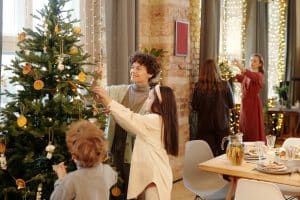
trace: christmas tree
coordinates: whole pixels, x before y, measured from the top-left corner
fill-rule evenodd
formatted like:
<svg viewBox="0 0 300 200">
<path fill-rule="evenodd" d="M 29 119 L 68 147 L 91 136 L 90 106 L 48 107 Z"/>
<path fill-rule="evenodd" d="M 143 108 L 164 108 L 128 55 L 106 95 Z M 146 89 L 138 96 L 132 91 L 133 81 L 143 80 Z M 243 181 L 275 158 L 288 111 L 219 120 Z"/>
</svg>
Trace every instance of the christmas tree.
<svg viewBox="0 0 300 200">
<path fill-rule="evenodd" d="M 10 80 L 11 84 L 18 86 L 19 90 L 15 93 L 6 90 L 3 95 L 8 95 L 12 100 L 1 110 L 0 161 L 0 199 L 49 199 L 54 182 L 58 178 L 52 169 L 52 165 L 64 161 L 70 171 L 76 169 L 65 146 L 65 131 L 70 123 L 79 119 L 91 119 L 100 125 L 104 125 L 105 118 L 100 108 L 93 103 L 90 91 L 90 87 L 95 77 L 88 81 L 91 74 L 83 70 L 84 66 L 92 66 L 87 61 L 89 55 L 83 52 L 82 44 L 80 46 L 81 29 L 75 25 L 79 20 L 72 19 L 71 10 L 64 10 L 64 6 L 67 0 L 49 0 L 48 5 L 43 7 L 34 18 L 38 19 L 40 23 L 35 30 L 26 28 L 18 36 L 18 46 L 20 50 L 16 52 L 16 57 L 12 62 L 11 66 L 7 66 L 5 70 L 11 70 L 14 74 Z"/>
</svg>

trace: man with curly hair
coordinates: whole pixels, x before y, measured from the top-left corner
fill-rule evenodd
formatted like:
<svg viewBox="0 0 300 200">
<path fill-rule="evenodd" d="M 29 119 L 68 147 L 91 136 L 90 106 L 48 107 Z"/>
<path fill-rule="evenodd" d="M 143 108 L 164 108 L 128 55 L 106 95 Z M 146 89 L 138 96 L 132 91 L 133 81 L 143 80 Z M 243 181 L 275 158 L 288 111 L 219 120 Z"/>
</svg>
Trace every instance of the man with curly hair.
<svg viewBox="0 0 300 200">
<path fill-rule="evenodd" d="M 153 85 L 159 73 L 161 68 L 157 58 L 150 54 L 136 52 L 130 59 L 129 63 L 130 65 L 130 78 L 131 84 L 127 85 L 116 85 L 108 86 L 107 90 L 110 96 L 116 101 L 129 108 L 134 112 L 142 114 L 145 114 L 145 102 L 148 96 L 151 84 Z M 106 131 L 108 142 L 108 151 L 112 154 L 113 163 L 116 167 L 119 172 L 119 174 L 124 181 L 124 186 L 123 190 L 125 194 L 124 196 L 127 197 L 127 191 L 129 176 L 130 165 L 132 153 L 133 148 L 135 140 L 135 135 L 128 132 L 118 125 L 110 115 Z"/>
</svg>

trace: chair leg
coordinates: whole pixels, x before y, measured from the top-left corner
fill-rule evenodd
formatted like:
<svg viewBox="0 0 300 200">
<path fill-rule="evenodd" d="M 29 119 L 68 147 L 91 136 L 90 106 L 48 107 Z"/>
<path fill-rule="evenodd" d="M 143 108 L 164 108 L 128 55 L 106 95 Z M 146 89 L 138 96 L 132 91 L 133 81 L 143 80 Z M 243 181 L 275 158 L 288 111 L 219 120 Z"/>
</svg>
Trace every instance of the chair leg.
<svg viewBox="0 0 300 200">
<path fill-rule="evenodd" d="M 285 200 L 296 200 L 300 198 L 297 198 L 299 197 L 286 195 L 284 196 Z"/>
<path fill-rule="evenodd" d="M 195 200 L 204 200 L 206 199 L 202 199 L 200 196 L 196 195 L 194 199 Z"/>
</svg>

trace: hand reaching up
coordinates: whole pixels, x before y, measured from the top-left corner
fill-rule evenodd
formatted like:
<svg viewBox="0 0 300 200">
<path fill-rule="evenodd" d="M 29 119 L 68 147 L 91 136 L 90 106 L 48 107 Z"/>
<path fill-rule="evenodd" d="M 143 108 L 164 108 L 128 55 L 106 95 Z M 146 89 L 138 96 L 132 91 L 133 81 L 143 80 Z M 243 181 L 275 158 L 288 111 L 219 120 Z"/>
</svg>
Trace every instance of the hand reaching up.
<svg viewBox="0 0 300 200">
<path fill-rule="evenodd" d="M 62 162 L 56 165 L 52 165 L 53 170 L 57 175 L 59 179 L 61 179 L 67 174 L 66 167 L 64 164 L 64 162 Z"/>
<path fill-rule="evenodd" d="M 103 88 L 98 86 L 96 86 L 92 88 L 92 92 L 94 93 L 94 98 L 97 102 L 102 103 L 106 108 L 108 104 L 109 104 L 112 99 L 109 95 L 107 91 Z"/>
<path fill-rule="evenodd" d="M 245 67 L 236 59 L 235 59 L 231 62 L 238 67 L 242 73 L 246 71 Z"/>
</svg>

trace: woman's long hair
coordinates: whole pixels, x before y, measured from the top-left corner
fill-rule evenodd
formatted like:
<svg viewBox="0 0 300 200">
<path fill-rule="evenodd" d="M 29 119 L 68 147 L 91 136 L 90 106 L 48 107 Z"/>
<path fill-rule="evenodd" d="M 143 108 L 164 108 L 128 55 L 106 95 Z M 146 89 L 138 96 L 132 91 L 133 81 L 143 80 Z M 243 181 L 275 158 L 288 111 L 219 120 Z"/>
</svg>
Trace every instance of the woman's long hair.
<svg viewBox="0 0 300 200">
<path fill-rule="evenodd" d="M 221 78 L 219 74 L 219 71 L 215 62 L 213 59 L 208 59 L 204 62 L 203 66 L 200 67 L 199 72 L 199 79 L 197 84 L 196 85 L 196 89 L 199 90 L 204 93 L 215 91 L 217 91 L 218 92 L 223 90 L 224 88 Z"/>
<path fill-rule="evenodd" d="M 151 111 L 154 113 L 161 115 L 163 124 L 162 122 L 163 130 L 162 138 L 164 145 L 164 146 L 168 154 L 175 156 L 179 155 L 178 154 L 178 127 L 177 108 L 176 103 L 175 96 L 171 88 L 166 86 L 160 86 L 160 90 L 162 102 L 159 102 L 159 100 L 156 92 L 153 88 L 155 98 L 153 103 L 151 107 Z"/>
</svg>

